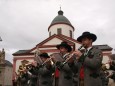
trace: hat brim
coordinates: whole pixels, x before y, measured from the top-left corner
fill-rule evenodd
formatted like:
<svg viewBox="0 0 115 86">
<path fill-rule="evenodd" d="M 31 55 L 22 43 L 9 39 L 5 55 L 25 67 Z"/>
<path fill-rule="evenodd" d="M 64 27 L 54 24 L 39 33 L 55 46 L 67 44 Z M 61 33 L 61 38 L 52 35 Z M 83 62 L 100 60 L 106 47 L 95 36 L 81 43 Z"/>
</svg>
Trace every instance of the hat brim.
<svg viewBox="0 0 115 86">
<path fill-rule="evenodd" d="M 86 35 L 82 35 L 77 38 L 78 43 L 79 42 L 82 42 L 82 39 L 85 38 L 91 38 L 93 42 L 96 41 L 97 37 L 95 34 L 88 34 Z"/>
<path fill-rule="evenodd" d="M 51 58 L 49 56 L 44 54 L 43 54 L 38 55 L 42 58 Z"/>
<path fill-rule="evenodd" d="M 68 49 L 68 52 L 71 52 L 72 50 L 71 46 L 70 45 L 60 44 L 55 47 L 58 49 L 60 49 L 60 47 L 63 47 Z"/>
</svg>

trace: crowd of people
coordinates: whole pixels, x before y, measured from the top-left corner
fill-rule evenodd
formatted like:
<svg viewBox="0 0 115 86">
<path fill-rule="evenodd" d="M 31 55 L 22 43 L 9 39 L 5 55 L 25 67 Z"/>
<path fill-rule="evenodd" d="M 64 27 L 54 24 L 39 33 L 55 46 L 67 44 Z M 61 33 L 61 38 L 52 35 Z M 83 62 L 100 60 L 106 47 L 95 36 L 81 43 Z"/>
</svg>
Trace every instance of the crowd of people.
<svg viewBox="0 0 115 86">
<path fill-rule="evenodd" d="M 43 63 L 36 61 L 35 63 L 28 65 L 24 66 L 27 68 L 21 67 L 19 67 L 20 70 L 24 69 L 24 70 L 20 72 L 19 76 L 17 77 L 17 86 L 108 86 L 108 75 L 109 74 L 105 73 L 105 70 L 102 70 L 102 60 L 103 58 L 102 51 L 96 47 L 94 47 L 92 43 L 95 41 L 96 41 L 97 37 L 95 34 L 88 32 L 83 32 L 83 34 L 77 38 L 77 41 L 81 43 L 82 46 L 78 49 L 76 49 L 73 51 L 71 46 L 66 42 L 60 42 L 62 43 L 56 46 L 56 47 L 59 51 L 59 53 L 53 53 L 53 54 L 49 56 L 46 52 L 41 53 L 35 57 L 39 58 L 42 62 Z M 115 71 L 115 61 L 112 61 L 110 65 L 110 68 L 111 70 Z M 115 74 L 114 71 L 110 77 L 109 75 L 109 78 L 112 78 L 115 82 Z M 14 85 L 15 86 L 16 86 L 16 84 Z"/>
</svg>

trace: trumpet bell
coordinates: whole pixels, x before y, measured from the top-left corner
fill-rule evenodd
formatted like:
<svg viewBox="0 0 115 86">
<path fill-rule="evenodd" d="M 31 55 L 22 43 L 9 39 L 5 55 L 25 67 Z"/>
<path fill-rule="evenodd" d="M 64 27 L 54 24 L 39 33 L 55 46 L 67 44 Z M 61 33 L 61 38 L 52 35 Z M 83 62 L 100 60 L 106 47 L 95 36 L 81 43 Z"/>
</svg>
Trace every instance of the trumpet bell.
<svg viewBox="0 0 115 86">
<path fill-rule="evenodd" d="M 105 64 L 106 68 L 109 69 L 110 69 L 110 65 L 109 64 Z"/>
</svg>

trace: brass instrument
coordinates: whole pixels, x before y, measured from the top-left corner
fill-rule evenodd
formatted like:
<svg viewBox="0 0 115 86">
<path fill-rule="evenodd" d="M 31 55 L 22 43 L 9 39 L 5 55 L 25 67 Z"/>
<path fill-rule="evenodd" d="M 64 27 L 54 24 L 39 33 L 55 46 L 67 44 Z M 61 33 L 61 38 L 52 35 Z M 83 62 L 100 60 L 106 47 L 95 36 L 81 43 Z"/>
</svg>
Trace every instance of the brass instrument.
<svg viewBox="0 0 115 86">
<path fill-rule="evenodd" d="M 37 46 L 37 50 L 35 52 L 34 60 L 37 61 L 38 64 L 42 64 L 43 62 L 39 55 L 41 54 L 41 53 L 38 47 Z"/>
<path fill-rule="evenodd" d="M 29 64 L 25 64 L 27 70 L 31 70 L 34 65 L 31 64 L 33 63 L 27 63 Z"/>
<path fill-rule="evenodd" d="M 22 77 L 22 76 L 26 71 L 26 67 L 22 65 L 20 65 L 18 71 L 18 75 L 17 73 L 18 77 Z"/>
<path fill-rule="evenodd" d="M 63 65 L 67 63 L 74 55 L 74 51 L 73 53 L 69 55 L 69 56 L 63 63 Z M 80 50 L 81 50 L 83 46 L 81 46 L 77 49 Z"/>
<path fill-rule="evenodd" d="M 25 70 L 25 66 L 21 65 L 20 64 L 18 71 L 19 72 L 21 72 Z"/>
<path fill-rule="evenodd" d="M 110 64 L 109 63 L 105 63 L 104 65 L 103 63 L 101 67 L 103 71 L 109 70 L 110 68 Z"/>
<path fill-rule="evenodd" d="M 114 73 L 113 74 L 113 70 L 111 70 L 110 67 L 111 63 L 109 62 L 105 63 L 103 63 L 101 67 L 102 71 L 106 74 L 106 78 L 111 78 L 111 77 Z M 111 71 L 110 73 L 110 69 Z"/>
<path fill-rule="evenodd" d="M 110 78 L 114 80 L 115 72 L 115 71 L 110 67 L 115 65 L 112 64 L 113 60 L 110 60 L 106 63 L 102 64 L 102 67 L 101 67 L 105 74 L 106 74 L 106 78 Z"/>
<path fill-rule="evenodd" d="M 103 62 L 101 67 L 103 71 L 109 70 L 113 70 L 111 68 L 111 66 L 115 66 L 111 63 L 113 63 L 113 61 L 114 60 L 110 59 L 105 63 L 104 64 Z"/>
<path fill-rule="evenodd" d="M 47 60 L 43 62 L 42 65 L 42 66 L 46 65 L 47 62 L 51 61 L 52 66 L 53 64 L 54 63 L 52 59 L 53 57 L 50 56 L 50 58 L 46 59 Z"/>
<path fill-rule="evenodd" d="M 24 65 L 20 65 L 18 71 L 20 75 L 26 72 L 27 72 L 33 68 L 31 67 L 33 67 L 35 66 L 31 64 L 33 63 L 31 62 L 26 64 L 23 66 Z"/>
</svg>

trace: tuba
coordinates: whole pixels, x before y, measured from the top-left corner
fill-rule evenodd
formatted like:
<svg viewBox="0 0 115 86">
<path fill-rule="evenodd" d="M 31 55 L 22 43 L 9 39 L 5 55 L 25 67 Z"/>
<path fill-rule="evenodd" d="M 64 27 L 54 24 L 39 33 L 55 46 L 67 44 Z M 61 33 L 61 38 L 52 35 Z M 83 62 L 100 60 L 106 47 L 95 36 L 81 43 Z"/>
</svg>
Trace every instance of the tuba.
<svg viewBox="0 0 115 86">
<path fill-rule="evenodd" d="M 22 76 L 26 71 L 26 67 L 24 65 L 20 65 L 18 70 L 18 74 L 16 74 L 20 77 L 22 77 Z"/>
<path fill-rule="evenodd" d="M 33 62 L 30 62 L 24 65 L 20 65 L 18 71 L 20 76 L 21 74 L 22 76 L 22 74 L 27 72 L 33 68 L 34 67 L 36 67 L 31 63 Z"/>
</svg>

